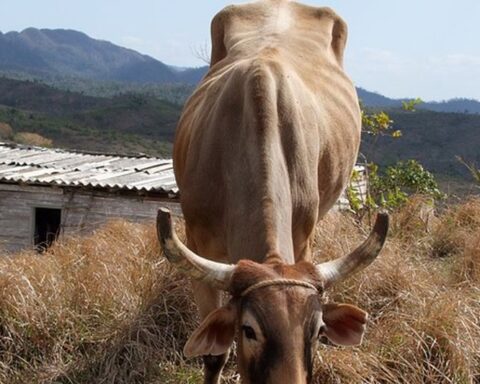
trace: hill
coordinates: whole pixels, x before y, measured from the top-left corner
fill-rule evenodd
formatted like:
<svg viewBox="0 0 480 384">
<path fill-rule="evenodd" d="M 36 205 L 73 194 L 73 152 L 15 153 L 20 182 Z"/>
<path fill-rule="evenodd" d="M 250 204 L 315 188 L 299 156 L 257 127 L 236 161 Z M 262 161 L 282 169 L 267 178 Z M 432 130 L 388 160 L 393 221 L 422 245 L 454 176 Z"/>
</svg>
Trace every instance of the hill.
<svg viewBox="0 0 480 384">
<path fill-rule="evenodd" d="M 61 29 L 44 29 L 28 28 L 20 32 L 0 33 L 0 70 L 28 74 L 41 77 L 62 76 L 70 76 L 107 81 L 111 80 L 128 82 L 145 83 L 197 83 L 203 75 L 203 71 L 196 69 L 190 69 L 179 71 L 149 56 L 141 54 L 133 50 L 121 47 L 106 41 L 96 40 L 81 32 Z"/>
<path fill-rule="evenodd" d="M 480 102 L 473 99 L 458 98 L 445 101 L 439 101 L 422 102 L 417 108 L 439 112 L 448 112 L 474 114 L 480 114 Z M 388 108 L 399 108 L 402 106 L 402 102 L 411 100 L 413 99 L 392 99 L 375 92 L 371 92 L 361 88 L 357 88 L 358 96 L 367 107 Z"/>
<path fill-rule="evenodd" d="M 53 145 L 59 147 L 107 152 L 142 152 L 154 155 L 169 155 L 175 127 L 180 114 L 180 106 L 152 97 L 136 94 L 124 94 L 109 98 L 103 98 L 87 96 L 78 93 L 59 90 L 40 83 L 0 78 L 0 122 L 8 123 L 13 129 L 14 133 L 27 132 L 37 133 L 53 141 Z"/>
<path fill-rule="evenodd" d="M 382 165 L 390 165 L 399 160 L 416 159 L 428 169 L 443 179 L 456 178 L 467 180 L 472 179 L 467 170 L 456 160 L 456 156 L 460 156 L 471 162 L 480 163 L 480 116 L 460 113 L 441 113 L 425 110 L 419 110 L 415 112 L 409 112 L 398 109 L 391 109 L 387 111 L 394 122 L 394 129 L 400 129 L 404 135 L 397 140 L 387 136 L 380 137 L 374 140 L 364 136 L 361 150 L 370 159 Z"/>
<path fill-rule="evenodd" d="M 171 155 L 170 151 L 176 124 L 181 112 L 181 106 L 161 99 L 152 94 L 126 93 L 111 97 L 93 97 L 74 92 L 60 90 L 35 81 L 20 81 L 0 77 L 0 121 L 10 124 L 15 132 L 34 132 L 54 141 L 53 146 L 110 152 L 142 152 L 154 155 Z M 416 159 L 437 175 L 446 179 L 456 178 L 466 181 L 471 180 L 468 171 L 456 160 L 455 156 L 461 156 L 470 162 L 480 163 L 480 115 L 457 113 L 442 113 L 425 110 L 419 110 L 413 113 L 390 107 L 388 112 L 394 121 L 394 129 L 401 129 L 404 136 L 400 139 L 392 139 L 388 137 L 381 137 L 374 142 L 368 137 L 364 137 L 361 150 L 369 158 L 382 165 L 389 165 L 403 159 Z M 183 89 L 185 93 L 193 88 L 189 86 Z"/>
</svg>

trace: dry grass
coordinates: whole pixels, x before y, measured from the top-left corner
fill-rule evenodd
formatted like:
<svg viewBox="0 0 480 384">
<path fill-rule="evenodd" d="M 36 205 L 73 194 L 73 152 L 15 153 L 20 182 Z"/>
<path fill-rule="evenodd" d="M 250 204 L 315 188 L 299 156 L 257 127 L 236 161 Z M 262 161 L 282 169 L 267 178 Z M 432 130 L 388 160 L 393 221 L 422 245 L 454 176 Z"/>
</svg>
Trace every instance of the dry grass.
<svg viewBox="0 0 480 384">
<path fill-rule="evenodd" d="M 196 311 L 190 299 L 189 285 L 160 256 L 153 228 L 118 221 L 110 223 L 90 237 L 66 240 L 44 255 L 24 253 L 0 260 L 0 383 L 10 384 L 37 383 L 147 383 L 152 384 L 201 383 L 201 371 L 197 362 L 185 361 L 180 351 L 196 320 Z M 425 201 L 415 199 L 393 217 L 392 232 L 385 250 L 377 261 L 366 271 L 330 293 L 331 300 L 353 303 L 369 311 L 372 319 L 364 343 L 360 348 L 340 348 L 322 346 L 318 353 L 314 383 L 480 383 L 480 199 L 473 199 L 444 211 L 439 217 L 425 216 Z M 361 242 L 368 230 L 367 223 L 358 223 L 350 216 L 336 213 L 327 217 L 318 228 L 316 240 L 319 260 L 338 257 Z M 230 363 L 227 373 L 228 383 L 236 383 L 234 365 Z"/>
<path fill-rule="evenodd" d="M 180 351 L 195 319 L 195 309 L 189 297 L 183 277 L 179 276 L 160 255 L 153 228 L 114 221 L 90 237 L 82 239 L 70 239 L 56 246 L 47 254 L 24 253 L 0 262 L 0 383 L 129 383 L 144 382 L 144 378 L 173 370 L 168 364 L 159 366 L 160 362 L 182 363 Z"/>
<path fill-rule="evenodd" d="M 331 295 L 332 299 L 354 303 L 367 310 L 371 316 L 371 322 L 365 342 L 360 348 L 348 349 L 326 347 L 319 352 L 320 365 L 316 375 L 316 383 L 480 383 L 480 199 L 474 199 L 445 211 L 439 218 L 425 217 L 423 200 L 414 199 L 402 210 L 393 216 L 391 237 L 380 257 L 368 270 L 339 287 Z M 328 259 L 338 257 L 346 251 L 345 244 L 351 249 L 361 237 L 351 238 L 350 234 L 359 232 L 355 221 L 340 217 L 330 216 L 318 230 L 319 248 L 329 249 Z M 439 244 L 448 244 L 448 252 L 439 253 Z"/>
</svg>

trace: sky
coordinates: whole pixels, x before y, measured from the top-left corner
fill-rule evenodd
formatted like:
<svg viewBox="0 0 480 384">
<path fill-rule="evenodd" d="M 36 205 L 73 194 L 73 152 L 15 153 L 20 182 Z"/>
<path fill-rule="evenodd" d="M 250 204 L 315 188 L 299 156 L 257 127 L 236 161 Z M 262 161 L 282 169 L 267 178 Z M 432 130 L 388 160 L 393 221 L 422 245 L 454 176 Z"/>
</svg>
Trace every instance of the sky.
<svg viewBox="0 0 480 384">
<path fill-rule="evenodd" d="M 345 59 L 345 68 L 357 86 L 392 97 L 419 97 L 425 100 L 442 100 L 459 97 L 480 99 L 480 0 L 303 0 L 308 4 L 318 6 L 330 6 L 346 20 L 349 27 L 349 39 Z M 28 27 L 74 29 L 85 33 L 94 38 L 110 41 L 122 46 L 134 49 L 171 65 L 182 66 L 195 66 L 206 65 L 197 57 L 198 53 L 209 49 L 209 28 L 211 19 L 215 13 L 230 3 L 241 3 L 245 1 L 213 0 L 84 0 L 80 1 L 64 0 L 0 0 L 0 32 L 20 31 Z"/>
</svg>

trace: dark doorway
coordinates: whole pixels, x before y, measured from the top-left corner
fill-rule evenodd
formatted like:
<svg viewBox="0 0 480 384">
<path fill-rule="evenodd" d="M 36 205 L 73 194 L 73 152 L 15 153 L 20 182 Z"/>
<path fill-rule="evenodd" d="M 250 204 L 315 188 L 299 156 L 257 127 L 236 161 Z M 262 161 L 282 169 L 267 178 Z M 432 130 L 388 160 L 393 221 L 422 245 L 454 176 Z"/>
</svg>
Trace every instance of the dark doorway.
<svg viewBox="0 0 480 384">
<path fill-rule="evenodd" d="M 46 250 L 56 239 L 59 233 L 61 221 L 61 209 L 43 208 L 35 208 L 35 217 L 34 240 L 34 244 L 37 251 L 42 252 Z"/>
</svg>

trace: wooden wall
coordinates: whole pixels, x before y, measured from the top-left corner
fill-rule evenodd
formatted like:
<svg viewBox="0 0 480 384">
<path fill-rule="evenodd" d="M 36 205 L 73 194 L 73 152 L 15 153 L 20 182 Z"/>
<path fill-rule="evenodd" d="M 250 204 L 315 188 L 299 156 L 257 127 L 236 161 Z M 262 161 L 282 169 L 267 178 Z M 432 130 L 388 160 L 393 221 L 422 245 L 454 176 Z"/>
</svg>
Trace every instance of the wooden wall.
<svg viewBox="0 0 480 384">
<path fill-rule="evenodd" d="M 174 200 L 143 197 L 136 195 L 127 196 L 110 193 L 77 189 L 66 189 L 59 187 L 48 187 L 7 184 L 0 183 L 0 257 L 2 250 L 13 251 L 33 247 L 34 217 L 34 211 L 36 207 L 62 209 L 62 220 L 61 235 L 85 233 L 96 228 L 109 219 L 120 218 L 136 222 L 150 222 L 154 223 L 157 211 L 160 206 L 167 206 L 176 215 L 181 216 L 180 205 Z M 366 194 L 367 182 L 365 173 L 363 170 L 351 184 L 364 202 Z M 336 204 L 334 209 L 350 209 L 344 194 Z"/>
<path fill-rule="evenodd" d="M 33 247 L 34 215 L 35 208 L 58 208 L 62 209 L 61 235 L 83 233 L 91 231 L 109 219 L 120 218 L 136 222 L 150 222 L 154 223 L 157 210 L 160 206 L 166 206 L 171 209 L 174 214 L 181 215 L 180 205 L 174 200 L 151 198 L 132 195 L 128 196 L 81 190 L 65 189 L 58 187 L 48 187 L 7 184 L 0 184 L 0 250 L 13 251 Z"/>
</svg>

